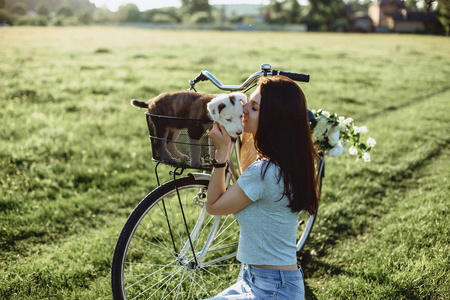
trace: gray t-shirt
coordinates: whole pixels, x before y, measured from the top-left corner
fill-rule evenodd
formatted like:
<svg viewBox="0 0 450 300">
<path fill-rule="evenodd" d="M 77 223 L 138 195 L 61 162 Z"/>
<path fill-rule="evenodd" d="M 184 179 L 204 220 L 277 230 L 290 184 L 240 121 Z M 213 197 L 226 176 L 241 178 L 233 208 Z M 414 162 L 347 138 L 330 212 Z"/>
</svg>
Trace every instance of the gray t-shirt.
<svg viewBox="0 0 450 300">
<path fill-rule="evenodd" d="M 243 173 L 237 182 L 246 195 L 254 202 L 235 214 L 235 216 L 240 226 L 240 232 L 237 259 L 243 263 L 261 265 L 291 265 L 296 263 L 296 233 L 298 214 L 293 212 L 287 207 L 288 201 L 287 196 L 280 199 L 284 189 L 283 179 L 278 182 L 279 169 L 277 165 L 271 164 L 267 161 L 263 160 L 259 160 L 248 167 Z M 262 178 L 262 171 L 266 166 L 266 164 L 270 164 L 263 180 Z"/>
</svg>

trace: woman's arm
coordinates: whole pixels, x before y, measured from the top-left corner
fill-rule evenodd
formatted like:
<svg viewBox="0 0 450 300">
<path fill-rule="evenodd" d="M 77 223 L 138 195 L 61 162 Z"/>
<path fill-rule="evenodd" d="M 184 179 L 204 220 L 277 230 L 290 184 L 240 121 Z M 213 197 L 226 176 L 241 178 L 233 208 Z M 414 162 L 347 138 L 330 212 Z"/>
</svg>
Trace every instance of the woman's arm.
<svg viewBox="0 0 450 300">
<path fill-rule="evenodd" d="M 238 184 L 235 184 L 226 190 L 225 174 L 226 168 L 214 168 L 209 182 L 206 205 L 206 209 L 209 214 L 216 215 L 222 215 L 231 214 L 239 211 L 247 206 L 252 202 L 241 189 Z M 224 163 L 228 158 L 230 151 L 232 142 L 230 137 L 223 127 L 216 123 L 215 123 L 209 134 L 209 136 L 216 148 L 216 153 L 215 158 L 218 163 Z"/>
</svg>

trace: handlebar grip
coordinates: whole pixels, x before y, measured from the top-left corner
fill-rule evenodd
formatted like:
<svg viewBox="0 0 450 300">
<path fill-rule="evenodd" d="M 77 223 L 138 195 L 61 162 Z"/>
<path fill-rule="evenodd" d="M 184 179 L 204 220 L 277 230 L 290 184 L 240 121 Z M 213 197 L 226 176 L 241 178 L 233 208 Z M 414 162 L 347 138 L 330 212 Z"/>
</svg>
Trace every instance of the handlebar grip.
<svg viewBox="0 0 450 300">
<path fill-rule="evenodd" d="M 199 82 L 208 80 L 208 78 L 207 78 L 202 74 L 204 73 L 200 73 L 196 78 L 190 81 L 191 83 L 195 84 Z"/>
<path fill-rule="evenodd" d="M 293 80 L 298 81 L 305 82 L 309 82 L 310 78 L 310 75 L 304 74 L 295 73 L 280 71 L 278 71 L 278 75 L 282 75 L 287 77 Z"/>
</svg>

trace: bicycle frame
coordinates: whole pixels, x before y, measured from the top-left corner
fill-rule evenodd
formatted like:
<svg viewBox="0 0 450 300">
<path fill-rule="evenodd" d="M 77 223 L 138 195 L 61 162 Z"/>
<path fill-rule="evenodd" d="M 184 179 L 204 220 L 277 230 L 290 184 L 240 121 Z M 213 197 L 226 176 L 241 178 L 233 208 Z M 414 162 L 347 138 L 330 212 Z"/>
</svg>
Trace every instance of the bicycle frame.
<svg viewBox="0 0 450 300">
<path fill-rule="evenodd" d="M 121 232 L 114 252 L 111 275 L 112 291 L 115 299 L 145 297 L 149 299 L 160 294 L 165 299 L 173 296 L 187 298 L 208 296 L 222 286 L 214 280 L 219 274 L 228 277 L 235 274 L 242 277 L 242 272 L 238 273 L 240 263 L 236 260 L 239 230 L 237 226 L 237 222 L 233 216 L 212 216 L 207 213 L 205 204 L 212 166 L 211 161 L 211 144 L 207 136 L 203 136 L 202 146 L 205 146 L 201 165 L 198 170 L 207 170 L 189 172 L 187 176 L 183 174 L 186 169 L 191 168 L 191 164 L 168 161 L 156 156 L 155 176 L 159 187 L 148 194 L 131 213 Z M 196 83 L 209 80 L 219 89 L 227 91 L 248 91 L 257 85 L 259 78 L 266 76 L 283 75 L 298 81 L 309 81 L 308 75 L 272 70 L 269 64 L 263 64 L 260 71 L 253 73 L 240 85 L 224 85 L 207 70 L 203 70 L 198 77 L 188 82 L 194 91 Z M 228 158 L 228 165 L 225 178 L 227 187 L 236 182 L 247 165 L 246 157 L 241 156 L 241 150 L 247 151 L 247 137 L 234 139 Z M 298 240 L 297 255 L 305 243 L 315 219 L 315 215 L 299 212 L 296 240 Z M 160 163 L 169 164 L 172 168 L 169 173 L 174 179 L 161 185 L 157 170 Z M 324 167 L 324 160 L 322 155 L 322 161 L 318 163 L 318 191 L 320 191 Z M 152 143 L 151 121 L 146 113 L 150 136 Z M 308 111 L 311 128 L 316 124 Z M 211 123 L 208 119 L 209 124 L 204 127 L 205 131 Z M 216 276 L 210 279 L 209 274 Z"/>
<path fill-rule="evenodd" d="M 240 85 L 224 85 L 211 73 L 207 70 L 203 70 L 195 79 L 189 81 L 190 87 L 188 90 L 195 90 L 195 86 L 198 82 L 210 80 L 216 87 L 222 90 L 231 92 L 236 91 L 247 91 L 256 86 L 257 82 L 260 77 L 267 76 L 283 75 L 297 81 L 309 82 L 309 75 L 272 70 L 270 64 L 261 64 L 261 71 L 256 72 L 251 75 Z M 228 159 L 229 164 L 226 175 L 226 183 L 227 189 L 232 182 L 236 182 L 239 177 L 240 164 L 241 160 L 240 152 L 241 148 L 241 140 L 239 136 L 235 140 L 232 145 Z M 195 268 L 199 268 L 204 267 L 203 261 L 207 253 L 214 250 L 209 249 L 215 237 L 220 226 L 222 216 L 216 216 L 210 233 L 204 247 L 197 256 L 194 252 L 195 258 Z M 206 209 L 202 203 L 202 211 L 198 220 L 191 233 L 189 233 L 189 238 L 180 252 L 183 257 L 192 247 L 192 241 L 195 240 L 202 226 L 207 214 Z M 211 174 L 203 173 L 197 173 L 193 172 L 187 174 L 197 179 L 204 179 L 209 180 Z M 237 254 L 233 253 L 209 262 L 208 264 L 212 264 L 229 258 Z M 319 174 L 323 174 L 324 162 L 323 156 L 319 168 Z M 185 169 L 178 173 L 176 168 L 172 173 L 175 181 L 177 175 L 181 175 Z M 302 245 L 308 237 L 303 235 L 300 239 L 297 246 Z M 155 169 L 157 180 L 159 186 L 159 178 L 157 172 L 158 163 Z M 313 222 L 308 222 L 308 226 L 312 227 Z M 229 247 L 237 247 L 237 245 L 227 246 Z M 235 159 L 232 158 L 235 154 Z M 187 264 L 191 262 L 184 262 Z"/>
<path fill-rule="evenodd" d="M 212 249 L 210 252 L 210 247 L 216 236 L 218 229 L 219 231 L 222 216 L 216 216 L 210 233 L 204 246 L 199 255 L 195 255 L 195 264 L 194 268 L 201 268 L 227 259 L 236 255 L 237 251 L 226 256 L 213 260 L 209 261 L 207 265 L 202 264 L 207 253 L 217 250 L 222 250 L 226 248 Z M 230 186 L 230 180 L 234 182 L 238 179 L 239 175 L 233 157 L 233 152 L 236 156 L 236 160 L 239 167 L 240 159 L 240 148 L 241 142 L 240 138 L 237 138 L 232 145 L 228 159 L 229 163 L 226 176 L 227 188 Z M 182 258 L 192 247 L 192 242 L 196 239 L 200 229 L 202 226 L 207 214 L 205 206 L 199 200 L 199 204 L 203 207 L 194 229 L 189 233 L 189 238 L 184 245 L 179 254 Z M 200 179 L 209 180 L 211 174 L 205 173 L 199 173 L 193 172 L 188 174 L 188 176 L 193 176 L 195 179 L 202 180 Z M 184 168 L 181 172 L 177 172 L 178 168 L 171 172 L 173 176 L 174 180 L 179 176 L 183 174 Z M 158 184 L 160 186 L 157 168 L 159 163 L 155 166 L 155 172 Z M 237 244 L 235 245 L 228 246 L 225 248 L 237 247 Z M 185 262 L 180 262 L 186 264 L 191 263 L 187 261 Z M 183 209 L 181 202 L 180 203 L 181 209 Z"/>
</svg>

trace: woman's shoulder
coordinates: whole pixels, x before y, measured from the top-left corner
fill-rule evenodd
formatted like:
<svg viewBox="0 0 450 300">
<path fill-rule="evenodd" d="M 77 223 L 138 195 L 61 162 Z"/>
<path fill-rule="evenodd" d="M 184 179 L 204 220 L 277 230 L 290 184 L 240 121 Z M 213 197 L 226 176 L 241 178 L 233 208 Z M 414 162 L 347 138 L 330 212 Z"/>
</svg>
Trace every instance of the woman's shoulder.
<svg viewBox="0 0 450 300">
<path fill-rule="evenodd" d="M 251 171 L 260 170 L 264 167 L 271 163 L 268 160 L 264 159 L 258 159 L 250 165 L 247 169 L 247 170 Z"/>
<path fill-rule="evenodd" d="M 278 173 L 279 169 L 278 166 L 266 159 L 259 159 L 253 163 L 248 167 L 246 171 L 250 173 L 254 173 L 259 172 L 259 174 L 270 172 L 268 173 Z"/>
</svg>

